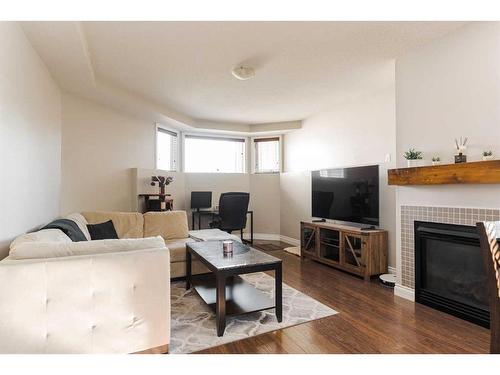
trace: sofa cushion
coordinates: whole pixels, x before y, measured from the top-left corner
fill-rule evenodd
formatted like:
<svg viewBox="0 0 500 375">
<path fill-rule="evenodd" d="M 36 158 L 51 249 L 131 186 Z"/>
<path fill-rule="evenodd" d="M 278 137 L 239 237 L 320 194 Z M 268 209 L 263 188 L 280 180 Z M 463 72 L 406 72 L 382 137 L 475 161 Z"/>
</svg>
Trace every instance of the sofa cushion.
<svg viewBox="0 0 500 375">
<path fill-rule="evenodd" d="M 69 215 L 65 218 L 74 221 L 78 226 L 84 235 L 86 239 L 90 241 L 91 239 L 89 231 L 88 233 L 87 225 L 88 223 L 84 216 L 79 213 L 73 213 Z"/>
<path fill-rule="evenodd" d="M 161 249 L 166 247 L 164 241 L 160 236 L 155 237 L 135 239 L 110 239 L 89 241 L 73 242 L 26 242 L 15 247 L 14 251 L 11 250 L 9 257 L 10 260 L 28 259 L 50 258 L 107 253 L 153 249 Z"/>
<path fill-rule="evenodd" d="M 56 219 L 43 227 L 42 229 L 56 229 L 60 230 L 69 237 L 72 241 L 76 242 L 83 241 L 87 241 L 86 237 L 79 227 L 74 221 L 67 219 Z"/>
<path fill-rule="evenodd" d="M 144 222 L 142 213 L 132 212 L 106 212 L 83 212 L 82 214 L 90 225 L 104 222 L 112 219 L 112 221 L 119 238 L 143 238 L 143 230 Z"/>
<path fill-rule="evenodd" d="M 108 219 L 108 221 L 102 223 L 94 224 L 87 224 L 88 229 L 92 240 L 116 239 L 119 239 L 112 221 Z"/>
<path fill-rule="evenodd" d="M 71 239 L 61 231 L 58 229 L 44 229 L 39 231 L 31 233 L 24 234 L 16 238 L 10 245 L 10 250 L 9 255 L 15 251 L 17 247 L 27 243 L 55 243 L 59 242 L 66 243 L 72 243 Z"/>
<path fill-rule="evenodd" d="M 165 246 L 169 249 L 170 253 L 170 260 L 172 263 L 177 262 L 186 262 L 186 244 L 190 242 L 197 242 L 190 238 L 185 238 L 183 239 L 165 240 Z"/>
<path fill-rule="evenodd" d="M 144 236 L 154 236 L 158 235 L 162 236 L 165 240 L 180 239 L 189 237 L 188 232 L 189 231 L 188 226 L 186 211 L 167 211 L 165 212 L 148 212 L 144 214 Z"/>
</svg>

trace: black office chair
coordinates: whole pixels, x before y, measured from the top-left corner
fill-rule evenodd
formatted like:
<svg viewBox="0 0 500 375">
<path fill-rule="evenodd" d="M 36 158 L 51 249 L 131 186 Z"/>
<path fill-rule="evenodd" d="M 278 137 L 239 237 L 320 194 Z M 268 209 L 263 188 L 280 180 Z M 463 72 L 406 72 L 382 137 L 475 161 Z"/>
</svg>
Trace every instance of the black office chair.
<svg viewBox="0 0 500 375">
<path fill-rule="evenodd" d="M 240 230 L 241 236 L 243 239 L 243 230 L 246 226 L 248 206 L 249 204 L 249 193 L 241 192 L 229 192 L 227 193 L 222 193 L 219 200 L 219 211 L 215 219 L 210 225 L 211 228 L 217 228 L 230 233 L 236 230 Z"/>
</svg>

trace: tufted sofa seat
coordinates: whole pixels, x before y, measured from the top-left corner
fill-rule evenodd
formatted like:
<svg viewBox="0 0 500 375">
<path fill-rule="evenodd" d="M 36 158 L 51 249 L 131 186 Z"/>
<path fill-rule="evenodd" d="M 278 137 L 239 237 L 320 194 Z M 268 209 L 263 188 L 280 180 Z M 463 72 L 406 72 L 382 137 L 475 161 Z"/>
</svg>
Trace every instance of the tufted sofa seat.
<svg viewBox="0 0 500 375">
<path fill-rule="evenodd" d="M 21 236 L 11 246 L 11 255 L 0 262 L 0 353 L 136 353 L 159 348 L 167 352 L 170 339 L 170 263 L 169 252 L 160 237 L 137 240 L 112 240 L 92 241 L 87 252 L 83 242 L 73 242 L 60 231 L 49 229 Z M 102 253 L 98 252 L 99 246 L 103 249 Z"/>
</svg>

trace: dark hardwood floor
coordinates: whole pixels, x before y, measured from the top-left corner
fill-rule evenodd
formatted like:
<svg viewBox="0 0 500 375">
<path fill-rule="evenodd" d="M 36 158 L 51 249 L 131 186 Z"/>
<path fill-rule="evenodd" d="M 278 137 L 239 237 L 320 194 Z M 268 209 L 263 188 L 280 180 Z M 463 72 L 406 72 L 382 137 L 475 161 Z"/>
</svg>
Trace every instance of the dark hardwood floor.
<svg viewBox="0 0 500 375">
<path fill-rule="evenodd" d="M 270 254 L 283 259 L 283 282 L 337 310 L 339 314 L 329 317 L 257 336 L 205 350 L 199 353 L 223 354 L 228 353 L 487 353 L 489 348 L 489 330 L 422 305 L 416 304 L 394 295 L 392 289 L 380 285 L 377 280 L 366 282 L 356 277 L 310 260 L 302 260 L 297 256 L 263 245 L 268 242 L 283 247 L 290 245 L 273 241 L 257 241 L 255 247 L 264 250 L 268 249 Z"/>
</svg>

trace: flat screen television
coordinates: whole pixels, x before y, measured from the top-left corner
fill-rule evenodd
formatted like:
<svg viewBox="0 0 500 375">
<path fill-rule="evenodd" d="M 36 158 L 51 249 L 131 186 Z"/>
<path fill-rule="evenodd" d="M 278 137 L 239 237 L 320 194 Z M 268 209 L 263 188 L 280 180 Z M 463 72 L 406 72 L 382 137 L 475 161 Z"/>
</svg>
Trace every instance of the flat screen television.
<svg viewBox="0 0 500 375">
<path fill-rule="evenodd" d="M 340 221 L 378 226 L 379 224 L 379 169 L 378 165 L 357 167 L 332 169 L 312 171 L 312 216 L 318 218 L 336 220 Z"/>
</svg>

